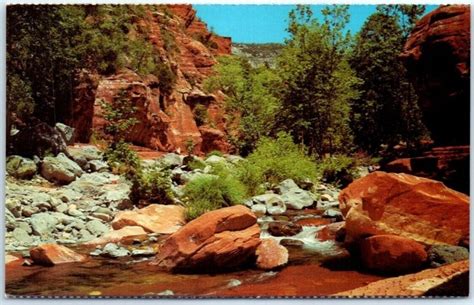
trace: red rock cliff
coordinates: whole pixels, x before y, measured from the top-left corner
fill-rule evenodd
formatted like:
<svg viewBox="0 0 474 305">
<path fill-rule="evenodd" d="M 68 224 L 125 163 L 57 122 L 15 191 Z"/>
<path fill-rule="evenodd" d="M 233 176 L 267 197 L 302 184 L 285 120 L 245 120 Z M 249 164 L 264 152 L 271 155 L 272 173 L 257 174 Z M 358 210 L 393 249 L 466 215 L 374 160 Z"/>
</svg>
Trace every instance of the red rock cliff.
<svg viewBox="0 0 474 305">
<path fill-rule="evenodd" d="M 139 26 L 146 29 L 145 33 L 162 60 L 170 66 L 176 75 L 176 83 L 171 93 L 160 92 L 159 85 L 160 80 L 154 75 L 143 77 L 130 70 L 124 69 L 110 76 L 100 78 L 94 88 L 84 82 L 75 89 L 75 100 L 73 112 L 77 114 L 69 123 L 78 129 L 77 141 L 88 142 L 92 133 L 102 134 L 105 121 L 102 114 L 101 102 L 112 102 L 121 90 L 126 90 L 126 95 L 137 109 L 136 116 L 139 122 L 130 130 L 127 140 L 135 144 L 162 151 L 179 151 L 185 153 L 187 144 L 191 142 L 195 145 L 194 153 L 204 153 L 216 149 L 226 152 L 229 148 L 223 106 L 224 94 L 209 95 L 202 92 L 202 82 L 212 72 L 212 68 L 216 63 L 215 56 L 231 53 L 231 39 L 218 36 L 208 31 L 206 24 L 200 21 L 191 5 L 167 5 L 146 13 L 146 17 L 138 21 Z M 200 104 L 204 106 L 207 112 L 208 121 L 199 127 L 196 121 L 195 109 Z M 172 48 L 165 44 L 171 42 Z"/>
<path fill-rule="evenodd" d="M 423 17 L 416 25 L 405 45 L 401 57 L 404 62 L 420 96 L 420 105 L 423 111 L 426 125 L 430 130 L 436 145 L 469 144 L 469 112 L 470 104 L 469 100 L 470 64 L 470 6 L 464 5 L 452 5 L 450 6 L 442 6 Z"/>
</svg>

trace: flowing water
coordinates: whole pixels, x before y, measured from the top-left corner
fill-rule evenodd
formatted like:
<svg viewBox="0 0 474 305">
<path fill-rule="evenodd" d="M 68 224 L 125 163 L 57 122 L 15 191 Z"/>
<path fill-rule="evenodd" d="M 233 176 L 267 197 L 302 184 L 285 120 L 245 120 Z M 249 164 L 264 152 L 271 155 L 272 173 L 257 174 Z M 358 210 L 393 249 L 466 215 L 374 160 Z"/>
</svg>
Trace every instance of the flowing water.
<svg viewBox="0 0 474 305">
<path fill-rule="evenodd" d="M 332 258 L 347 257 L 347 253 L 334 241 L 320 241 L 315 237 L 319 227 L 306 227 L 297 235 L 290 237 L 272 237 L 265 229 L 267 223 L 274 219 L 266 217 L 258 220 L 262 228 L 261 238 L 292 239 L 305 242 L 303 247 L 289 247 L 289 261 L 287 266 L 277 271 L 266 271 L 255 269 L 248 269 L 220 274 L 175 274 L 157 270 L 157 267 L 149 264 L 152 258 L 133 259 L 129 257 L 121 259 L 92 258 L 86 262 L 60 265 L 52 267 L 10 265 L 6 266 L 6 293 L 11 296 L 28 295 L 57 296 L 86 296 L 90 295 L 113 296 L 161 296 L 165 295 L 186 296 L 224 296 L 235 295 L 242 296 L 265 295 L 323 295 L 357 287 L 380 278 L 364 274 L 356 270 L 357 266 L 350 265 L 342 268 L 323 267 L 322 262 Z M 78 252 L 87 253 L 88 249 L 77 248 Z M 336 288 L 337 283 L 343 283 L 343 287 Z"/>
</svg>

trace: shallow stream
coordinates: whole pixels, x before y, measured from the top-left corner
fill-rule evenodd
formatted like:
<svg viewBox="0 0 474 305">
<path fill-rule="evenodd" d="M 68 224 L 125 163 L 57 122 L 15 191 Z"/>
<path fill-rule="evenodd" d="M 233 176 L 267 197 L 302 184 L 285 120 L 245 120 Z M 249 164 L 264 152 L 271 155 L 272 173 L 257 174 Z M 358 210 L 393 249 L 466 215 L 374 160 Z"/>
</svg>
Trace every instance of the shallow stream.
<svg viewBox="0 0 474 305">
<path fill-rule="evenodd" d="M 265 271 L 254 268 L 219 274 L 176 274 L 160 271 L 154 266 L 149 264 L 153 258 L 136 259 L 129 257 L 120 259 L 92 258 L 85 262 L 59 265 L 53 267 L 23 266 L 19 262 L 6 266 L 6 293 L 11 296 L 28 295 L 57 296 L 86 296 L 90 295 L 113 296 L 202 296 L 215 297 L 220 296 L 291 295 L 295 296 L 312 295 L 324 295 L 358 287 L 382 278 L 378 276 L 365 274 L 359 271 L 357 266 L 353 264 L 345 251 L 335 241 L 319 241 L 315 236 L 320 227 L 303 226 L 303 231 L 292 237 L 272 237 L 265 229 L 266 223 L 275 220 L 267 217 L 259 220 L 262 229 L 261 238 L 292 239 L 303 241 L 304 247 L 289 247 L 289 263 L 278 271 Z M 326 264 L 322 262 L 337 259 L 340 263 Z M 89 249 L 82 249 L 78 247 L 78 252 L 88 253 Z M 306 212 L 304 217 L 313 216 Z M 291 215 L 292 218 L 299 215 Z"/>
</svg>

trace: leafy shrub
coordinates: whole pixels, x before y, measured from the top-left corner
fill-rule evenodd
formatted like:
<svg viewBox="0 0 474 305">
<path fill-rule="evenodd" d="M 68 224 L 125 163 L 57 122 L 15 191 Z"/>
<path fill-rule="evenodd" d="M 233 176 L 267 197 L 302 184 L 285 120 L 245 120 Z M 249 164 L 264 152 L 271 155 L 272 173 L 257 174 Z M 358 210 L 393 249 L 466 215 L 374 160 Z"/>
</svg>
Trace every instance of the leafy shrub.
<svg viewBox="0 0 474 305">
<path fill-rule="evenodd" d="M 132 182 L 131 198 L 133 202 L 137 202 L 143 200 L 158 202 L 162 204 L 169 204 L 173 203 L 173 194 L 171 190 L 171 183 L 169 172 L 156 167 L 149 169 L 143 169 L 139 158 L 136 152 L 130 149 L 129 145 L 122 141 L 114 145 L 113 144 L 106 150 L 105 155 L 107 161 L 113 173 L 122 175 Z"/>
<path fill-rule="evenodd" d="M 210 152 L 206 155 L 206 158 L 208 158 L 212 156 L 216 156 L 223 157 L 224 155 L 221 151 L 215 150 L 214 150 Z"/>
<path fill-rule="evenodd" d="M 113 173 L 123 175 L 128 179 L 131 179 L 135 176 L 141 171 L 141 164 L 138 156 L 136 152 L 130 149 L 130 147 L 125 141 L 121 141 L 117 143 L 112 143 L 109 147 L 105 152 L 105 157 Z"/>
<path fill-rule="evenodd" d="M 185 144 L 186 152 L 187 152 L 189 156 L 190 155 L 194 152 L 194 149 L 196 145 L 193 140 L 194 139 L 190 138 L 186 140 Z"/>
<path fill-rule="evenodd" d="M 236 169 L 236 176 L 247 188 L 247 192 L 249 196 L 253 196 L 259 194 L 264 193 L 265 189 L 262 184 L 266 181 L 263 176 L 263 172 L 260 167 L 253 163 L 246 161 L 248 160 L 244 160 L 239 163 Z"/>
<path fill-rule="evenodd" d="M 332 155 L 334 156 L 327 157 L 321 160 L 321 161 L 317 166 L 320 177 L 326 182 L 330 183 L 334 183 L 340 186 L 345 186 L 354 180 L 357 176 L 356 166 L 357 166 L 355 159 L 344 155 Z"/>
<path fill-rule="evenodd" d="M 165 50 L 169 52 L 173 52 L 177 50 L 178 48 L 176 44 L 175 37 L 169 31 L 164 29 L 165 28 L 160 28 L 160 32 L 161 32 Z"/>
<path fill-rule="evenodd" d="M 219 176 L 215 175 L 205 175 L 192 180 L 185 186 L 184 191 L 185 196 L 187 199 L 185 205 L 185 215 L 188 220 L 191 220 L 209 211 L 241 203 L 244 199 L 246 192 L 245 186 L 241 182 L 231 175 L 223 175 Z"/>
<path fill-rule="evenodd" d="M 152 73 L 153 74 L 158 77 L 159 81 L 159 88 L 166 94 L 170 94 L 173 89 L 176 82 L 177 75 L 176 74 L 167 64 L 163 63 L 158 63 Z"/>
<path fill-rule="evenodd" d="M 140 171 L 138 175 L 135 175 L 132 179 L 132 199 L 135 203 L 141 200 L 145 200 L 162 204 L 172 204 L 174 197 L 171 188 L 170 174 L 168 170 L 164 170 L 156 167 L 151 169 Z"/>
<path fill-rule="evenodd" d="M 196 122 L 197 126 L 200 126 L 208 123 L 209 119 L 207 109 L 204 105 L 200 104 L 198 104 L 194 109 L 194 118 Z"/>
<path fill-rule="evenodd" d="M 296 183 L 301 182 L 307 179 L 316 180 L 316 165 L 313 159 L 307 155 L 305 147 L 295 144 L 292 140 L 291 136 L 282 132 L 278 134 L 276 139 L 264 138 L 258 141 L 255 151 L 249 155 L 246 161 L 240 163 L 237 170 L 239 178 L 250 189 L 256 190 L 255 187 L 265 182 L 276 184 L 286 179 L 293 179 Z"/>
<path fill-rule="evenodd" d="M 115 142 L 124 141 L 130 131 L 139 121 L 134 117 L 137 109 L 132 103 L 128 96 L 127 90 L 125 88 L 119 92 L 118 96 L 109 103 L 101 100 L 100 105 L 102 107 L 104 118 L 106 122 L 104 129 L 105 133 L 112 137 L 112 141 Z"/>
<path fill-rule="evenodd" d="M 206 163 L 203 161 L 199 159 L 196 158 L 191 161 L 187 163 L 187 165 L 188 169 L 192 171 L 195 170 L 199 169 L 202 170 L 206 167 Z"/>
</svg>

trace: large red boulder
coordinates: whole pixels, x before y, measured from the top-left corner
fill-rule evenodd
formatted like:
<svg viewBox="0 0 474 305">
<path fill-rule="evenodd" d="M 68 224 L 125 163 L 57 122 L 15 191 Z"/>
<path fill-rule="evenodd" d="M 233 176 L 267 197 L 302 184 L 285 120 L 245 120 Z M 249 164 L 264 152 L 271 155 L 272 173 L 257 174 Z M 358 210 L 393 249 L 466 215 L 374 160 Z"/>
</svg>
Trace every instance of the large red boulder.
<svg viewBox="0 0 474 305">
<path fill-rule="evenodd" d="M 426 125 L 430 129 L 432 137 L 437 145 L 469 144 L 470 74 L 470 5 L 449 5 L 440 7 L 426 15 L 416 24 L 405 45 L 401 57 L 417 90 Z"/>
<path fill-rule="evenodd" d="M 427 259 L 427 253 L 422 245 L 417 242 L 407 238 L 394 235 L 376 235 L 363 240 L 360 245 L 360 257 L 365 267 L 374 271 L 388 273 L 408 273 L 420 270 Z"/>
<path fill-rule="evenodd" d="M 50 266 L 67 263 L 82 262 L 86 260 L 86 257 L 80 254 L 79 254 L 68 248 L 60 245 L 54 244 L 44 244 L 30 250 L 30 255 L 33 262 L 39 265 Z"/>
<path fill-rule="evenodd" d="M 256 216 L 246 206 L 238 205 L 208 212 L 185 225 L 179 230 L 166 239 L 156 258 L 156 263 L 163 268 L 176 271 L 213 272 L 231 269 L 255 261 L 255 253 L 260 241 L 260 229 L 258 225 Z"/>
<path fill-rule="evenodd" d="M 378 171 L 356 180 L 340 193 L 339 200 L 341 210 L 346 219 L 346 240 L 359 240 L 368 236 L 384 234 L 393 234 L 406 237 L 428 244 L 448 244 L 457 245 L 469 235 L 469 197 L 463 194 L 448 188 L 440 182 L 405 174 L 386 173 Z"/>
</svg>

